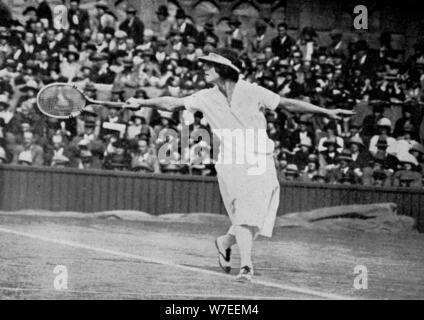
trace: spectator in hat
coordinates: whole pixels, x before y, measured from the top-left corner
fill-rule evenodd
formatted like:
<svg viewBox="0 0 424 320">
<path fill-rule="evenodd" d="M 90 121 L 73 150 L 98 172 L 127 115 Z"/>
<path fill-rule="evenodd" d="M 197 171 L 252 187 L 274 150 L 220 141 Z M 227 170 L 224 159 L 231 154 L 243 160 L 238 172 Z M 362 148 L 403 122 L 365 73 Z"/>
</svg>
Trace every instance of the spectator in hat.
<svg viewBox="0 0 424 320">
<path fill-rule="evenodd" d="M 169 19 L 168 21 L 169 14 L 168 9 L 166 5 L 160 5 L 155 13 L 156 13 L 157 21 L 153 21 L 153 26 L 152 28 L 155 33 L 160 38 L 166 39 L 169 35 L 172 27 L 172 23 Z"/>
<path fill-rule="evenodd" d="M 331 40 L 330 44 L 327 48 L 327 51 L 326 51 L 329 56 L 333 56 L 337 54 L 339 54 L 345 57 L 349 56 L 348 48 L 347 44 L 343 41 L 343 35 L 342 31 L 338 29 L 335 29 L 331 31 L 329 35 Z"/>
<path fill-rule="evenodd" d="M 113 35 L 113 30 L 115 29 L 115 25 L 117 22 L 117 18 L 115 14 L 110 10 L 107 2 L 103 0 L 100 0 L 95 3 L 96 12 L 94 24 L 95 24 L 99 32 L 105 33 L 110 32 L 106 30 L 111 30 L 111 31 Z"/>
<path fill-rule="evenodd" d="M 146 123 L 146 119 L 138 114 L 133 114 L 135 115 L 131 116 L 130 123 L 127 129 L 127 139 L 131 140 L 134 139 L 142 133 L 142 129 L 146 126 L 151 129 Z M 148 133 L 149 135 L 148 139 L 151 135 L 150 129 Z"/>
<path fill-rule="evenodd" d="M 53 17 L 52 11 L 49 4 L 48 4 L 47 0 L 37 0 L 38 5 L 36 9 L 37 11 L 37 15 L 38 19 L 42 22 L 45 28 L 52 27 L 53 25 L 52 21 Z"/>
<path fill-rule="evenodd" d="M 373 93 L 373 98 L 381 100 L 396 103 L 398 103 L 405 100 L 405 94 L 402 87 L 399 84 L 399 69 L 393 69 L 386 72 L 383 79 Z"/>
<path fill-rule="evenodd" d="M 416 143 L 410 148 L 409 153 L 411 154 L 416 158 L 418 162 L 417 171 L 421 173 L 423 176 L 424 172 L 424 147 L 423 145 L 419 143 Z"/>
<path fill-rule="evenodd" d="M 47 53 L 50 58 L 57 58 L 58 56 L 59 47 L 62 45 L 56 38 L 56 33 L 54 29 L 50 28 L 46 30 L 46 47 Z"/>
<path fill-rule="evenodd" d="M 183 41 L 184 46 L 185 45 L 188 37 L 192 37 L 196 39 L 197 39 L 198 35 L 197 29 L 195 27 L 187 18 L 188 18 L 185 12 L 182 8 L 178 8 L 175 17 L 175 25 L 173 26 L 173 30 L 177 31 L 181 36 Z"/>
<path fill-rule="evenodd" d="M 149 143 L 147 139 L 138 139 L 137 142 L 136 148 L 131 154 L 131 171 L 142 173 L 160 173 L 160 169 L 159 162 L 156 155 L 154 149 L 150 148 Z"/>
<path fill-rule="evenodd" d="M 330 183 L 352 184 L 355 183 L 355 175 L 351 165 L 352 165 L 352 158 L 351 153 L 349 149 L 345 149 L 339 154 L 336 159 L 337 163 L 335 167 L 331 170 L 329 170 L 329 179 Z"/>
<path fill-rule="evenodd" d="M 338 147 L 338 152 L 342 151 L 344 147 L 344 142 L 343 138 L 342 138 L 336 134 L 337 130 L 337 125 L 335 122 L 331 121 L 324 127 L 326 135 L 320 138 L 319 140 L 317 150 L 318 148 L 318 152 L 322 152 L 326 150 L 325 144 L 327 141 L 331 141 L 335 142 Z"/>
<path fill-rule="evenodd" d="M 312 145 L 312 149 L 314 146 L 315 138 L 315 134 L 311 131 L 312 125 L 312 124 L 309 118 L 305 116 L 301 116 L 297 123 L 298 124 L 294 123 L 294 131 L 288 135 L 288 142 L 283 144 L 290 150 L 293 150 L 294 147 L 299 146 L 299 144 L 303 141 L 311 141 Z"/>
<path fill-rule="evenodd" d="M 286 168 L 280 171 L 279 178 L 279 180 L 282 182 L 293 181 L 299 181 L 299 171 L 297 165 L 292 163 L 288 163 L 290 164 L 287 164 Z"/>
<path fill-rule="evenodd" d="M 301 53 L 301 55 L 305 61 L 309 61 L 312 60 L 313 53 L 318 49 L 318 45 L 316 41 L 317 34 L 313 28 L 309 26 L 307 26 L 302 29 L 299 40 L 296 41 L 296 45 L 299 49 Z"/>
<path fill-rule="evenodd" d="M 2 1 L 0 1 L 0 17 L 2 17 L 2 19 L 0 19 L 0 26 L 10 27 L 12 20 L 12 14 L 8 6 Z"/>
<path fill-rule="evenodd" d="M 418 161 L 412 154 L 408 153 L 398 154 L 398 161 L 402 169 L 394 173 L 393 180 L 393 186 L 398 187 L 405 187 L 422 188 L 422 176 L 420 172 L 416 171 L 418 165 Z"/>
<path fill-rule="evenodd" d="M 384 162 L 384 167 L 389 178 L 390 177 L 391 178 L 393 174 L 397 169 L 398 165 L 398 161 L 397 157 L 392 154 L 388 153 L 388 146 L 387 139 L 383 137 L 380 137 L 377 142 L 376 146 L 378 151 L 373 154 L 374 153 L 371 153 L 374 159 L 379 159 Z"/>
<path fill-rule="evenodd" d="M 383 118 L 384 110 L 387 105 L 386 103 L 373 103 L 372 106 L 372 114 L 365 116 L 362 123 L 362 135 L 364 136 L 365 140 L 368 140 L 373 136 L 379 133 L 378 127 L 377 123 Z"/>
<path fill-rule="evenodd" d="M 35 138 L 33 132 L 29 131 L 25 131 L 23 135 L 23 139 L 22 144 L 18 144 L 14 150 L 13 158 L 12 162 L 16 164 L 20 164 L 23 162 L 30 165 L 37 166 L 42 166 L 44 163 L 44 153 L 43 148 L 39 145 L 35 143 Z"/>
<path fill-rule="evenodd" d="M 33 60 L 35 57 L 35 43 L 34 34 L 31 32 L 26 32 L 23 40 L 21 44 L 14 54 L 13 57 L 14 60 L 24 64 L 25 63 L 29 60 Z"/>
<path fill-rule="evenodd" d="M 286 71 L 283 71 L 278 74 L 277 79 L 277 86 L 276 90 L 279 95 L 290 98 L 298 98 L 301 92 L 301 88 L 300 84 L 296 81 L 296 74 L 293 69 L 292 67 L 288 67 Z M 281 76 L 281 80 L 280 82 L 280 78 Z"/>
<path fill-rule="evenodd" d="M 320 174 L 319 167 L 319 160 L 317 155 L 313 153 L 311 153 L 310 155 L 309 153 L 307 160 L 307 164 L 303 170 L 301 174 L 301 181 L 306 182 L 313 182 L 315 177 Z"/>
<path fill-rule="evenodd" d="M 41 21 L 37 21 L 34 25 L 35 28 L 34 37 L 35 51 L 38 52 L 42 50 L 46 49 L 47 45 L 47 41 L 46 37 L 45 28 L 42 22 Z"/>
<path fill-rule="evenodd" d="M 36 95 L 38 91 L 39 87 L 38 83 L 37 82 L 33 80 L 29 80 L 22 86 L 21 86 L 20 90 L 23 94 L 20 97 L 16 103 L 16 110 L 24 114 L 28 114 L 33 112 L 35 110 L 36 106 Z"/>
<path fill-rule="evenodd" d="M 77 76 L 80 70 L 81 66 L 78 61 L 79 59 L 79 54 L 77 51 L 73 50 L 67 50 L 65 54 L 65 60 L 61 62 L 60 66 L 60 70 L 61 74 L 62 75 L 68 79 L 71 80 Z"/>
<path fill-rule="evenodd" d="M 359 40 L 355 45 L 355 53 L 353 54 L 351 63 L 352 63 L 351 67 L 360 69 L 364 75 L 370 75 L 372 76 L 376 67 L 376 58 L 370 52 L 368 43 L 364 40 Z"/>
<path fill-rule="evenodd" d="M 230 28 L 229 32 L 228 30 L 226 41 L 225 39 L 226 46 L 232 49 L 237 51 L 241 56 L 248 48 L 248 40 L 247 35 L 245 31 L 241 29 L 241 23 L 237 17 L 232 15 L 229 19 L 228 24 Z"/>
<path fill-rule="evenodd" d="M 213 39 L 214 44 L 217 45 L 219 42 L 219 38 L 215 32 L 215 28 L 213 23 L 212 21 L 208 21 L 203 25 L 203 29 L 198 35 L 197 40 L 199 44 L 199 46 L 203 46 L 202 47 L 206 44 L 206 41 L 209 37 L 209 39 Z"/>
<path fill-rule="evenodd" d="M 379 134 L 375 135 L 371 138 L 369 146 L 369 151 L 373 154 L 377 153 L 377 149 L 378 149 L 376 145 L 380 138 L 382 138 L 386 140 L 388 146 L 387 151 L 388 153 L 392 153 L 392 154 L 396 153 L 397 147 L 397 141 L 390 135 L 391 131 L 391 128 L 392 124 L 390 120 L 386 118 L 381 118 L 378 122 L 377 124 L 379 132 Z"/>
<path fill-rule="evenodd" d="M 32 32 L 34 31 L 33 27 L 34 23 L 38 21 L 37 10 L 34 6 L 29 6 L 25 8 L 22 13 L 27 19 L 25 23 L 25 30 Z"/>
<path fill-rule="evenodd" d="M 59 168 L 63 168 L 70 167 L 70 159 L 64 155 L 54 155 L 51 162 L 51 166 L 54 167 Z"/>
<path fill-rule="evenodd" d="M 118 30 L 114 32 L 114 36 L 110 43 L 109 48 L 109 52 L 112 53 L 116 53 L 122 51 L 127 51 L 127 45 L 126 40 L 128 36 L 126 32 L 122 30 Z"/>
<path fill-rule="evenodd" d="M 414 126 L 409 122 L 406 122 L 403 128 L 403 131 L 401 135 L 397 138 L 396 149 L 396 154 L 406 153 L 409 152 L 410 148 L 418 142 L 412 138 L 413 135 L 416 130 Z"/>
<path fill-rule="evenodd" d="M 117 86 L 119 85 L 124 87 L 124 91 L 126 89 L 131 89 L 135 90 L 135 89 L 138 85 L 138 74 L 137 70 L 135 70 L 133 61 L 130 57 L 126 57 L 122 60 L 122 64 L 123 68 L 122 71 L 116 74 L 114 81 L 114 85 Z"/>
<path fill-rule="evenodd" d="M 70 7 L 68 11 L 68 18 L 70 29 L 75 29 L 81 32 L 85 29 L 90 27 L 89 20 L 89 16 L 88 12 L 80 7 L 80 0 L 71 0 L 70 3 Z"/>
<path fill-rule="evenodd" d="M 249 56 L 251 59 L 258 54 L 263 51 L 266 46 L 270 45 L 272 39 L 274 34 L 268 24 L 262 19 L 258 19 L 255 23 L 255 34 L 249 38 L 248 46 Z"/>
<path fill-rule="evenodd" d="M 403 135 L 405 131 L 405 125 L 407 125 L 409 129 L 415 129 L 410 132 L 412 140 L 419 140 L 419 134 L 418 129 L 419 125 L 417 119 L 417 114 L 414 109 L 415 105 L 411 103 L 405 103 L 402 107 L 402 117 L 396 120 L 393 132 L 393 137 L 397 139 Z"/>
<path fill-rule="evenodd" d="M 313 147 L 312 145 L 312 141 L 309 137 L 305 137 L 303 138 L 302 138 L 299 145 L 300 149 L 299 150 L 295 152 L 293 159 L 294 165 L 295 163 L 298 167 L 300 171 L 304 170 L 308 162 L 308 158 L 310 154 Z"/>
<path fill-rule="evenodd" d="M 103 164 L 105 169 L 109 170 L 122 171 L 130 169 L 131 158 L 127 151 L 127 143 L 123 140 L 118 140 L 112 144 L 113 148 L 112 152 L 109 153 L 105 156 Z"/>
<path fill-rule="evenodd" d="M 339 145 L 335 139 L 328 139 L 322 144 L 323 148 L 322 147 L 323 151 L 319 152 L 319 165 L 323 170 L 330 171 L 334 169 L 336 167 L 337 163 L 337 158 L 339 154 L 338 150 L 342 148 L 343 147 Z"/>
<path fill-rule="evenodd" d="M 271 46 L 273 54 L 281 59 L 286 59 L 290 56 L 292 46 L 295 44 L 294 40 L 287 34 L 287 30 L 288 28 L 286 23 L 284 22 L 280 22 L 277 26 L 278 36 L 275 37 L 271 42 Z"/>
<path fill-rule="evenodd" d="M 133 38 L 136 45 L 139 45 L 143 43 L 144 32 L 145 28 L 144 24 L 137 15 L 136 16 L 137 11 L 134 7 L 130 6 L 128 6 L 126 10 L 127 16 L 125 20 L 119 25 L 119 29 L 124 31 L 127 33 L 129 37 Z"/>
<path fill-rule="evenodd" d="M 46 146 L 45 145 L 44 161 L 46 165 L 54 166 L 54 162 L 57 157 L 60 156 L 65 156 L 67 157 L 69 162 L 70 153 L 67 147 L 66 142 L 62 135 L 58 134 L 54 134 L 49 140 Z"/>
<path fill-rule="evenodd" d="M 103 53 L 96 53 L 90 58 L 93 62 L 93 71 L 92 75 L 93 77 L 92 79 L 94 83 L 112 84 L 115 78 L 116 74 L 111 69 L 108 62 L 108 54 L 101 52 Z"/>
<path fill-rule="evenodd" d="M 365 144 L 362 138 L 362 126 L 359 122 L 358 120 L 353 120 L 351 119 L 347 121 L 347 123 L 348 131 L 345 133 L 341 135 L 343 136 L 345 143 L 353 138 L 360 138 L 364 144 L 365 146 Z"/>
<path fill-rule="evenodd" d="M 372 157 L 368 150 L 366 150 L 365 146 L 362 139 L 358 136 L 354 136 L 348 140 L 346 145 L 349 149 L 351 154 L 352 161 L 351 166 L 355 175 L 355 180 L 358 184 L 365 180 L 370 181 L 372 173 L 372 168 L 371 170 L 370 164 L 372 160 Z"/>
<path fill-rule="evenodd" d="M 168 41 L 165 39 L 159 38 L 156 43 L 156 50 L 154 54 L 154 60 L 158 63 L 161 68 L 162 69 L 166 60 L 167 60 L 169 51 L 168 45 Z"/>
<path fill-rule="evenodd" d="M 82 147 L 78 152 L 78 153 L 74 167 L 80 169 L 101 169 L 102 165 L 99 159 L 94 157 L 91 151 L 86 147 Z"/>
</svg>

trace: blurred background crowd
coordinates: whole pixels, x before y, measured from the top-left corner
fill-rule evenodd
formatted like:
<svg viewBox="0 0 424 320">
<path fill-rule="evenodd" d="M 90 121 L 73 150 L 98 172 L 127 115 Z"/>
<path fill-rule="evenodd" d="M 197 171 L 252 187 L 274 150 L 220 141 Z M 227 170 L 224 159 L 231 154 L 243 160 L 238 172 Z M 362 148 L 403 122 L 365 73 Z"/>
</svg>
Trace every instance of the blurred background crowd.
<svg viewBox="0 0 424 320">
<path fill-rule="evenodd" d="M 332 31 L 325 46 L 312 27 L 304 26 L 297 35 L 289 34 L 285 22 L 258 19 L 255 23 L 255 34 L 247 34 L 236 16 L 228 17 L 228 32 L 219 35 L 211 21 L 200 25 L 180 8 L 170 21 L 167 6 L 160 6 L 156 12 L 157 23 L 147 29 L 133 6 L 127 6 L 118 17 L 104 1 L 96 1 L 94 12 L 82 9 L 78 0 L 70 0 L 67 17 L 60 22 L 54 21 L 52 9 L 46 1 L 40 0 L 37 5 L 27 7 L 22 18 L 16 19 L 5 7 L 1 6 L 0 37 L 0 162 L 6 164 L 134 171 L 144 173 L 160 173 L 214 175 L 213 147 L 205 141 L 190 139 L 190 145 L 183 148 L 178 143 L 183 137 L 166 134 L 187 124 L 191 133 L 208 127 L 201 113 L 190 114 L 185 111 L 170 113 L 143 108 L 138 111 L 123 110 L 94 105 L 77 118 L 63 121 L 43 116 L 36 107 L 36 94 L 42 86 L 55 82 L 73 82 L 90 97 L 101 100 L 124 101 L 132 96 L 145 98 L 166 95 L 182 97 L 207 87 L 202 74 L 202 64 L 197 58 L 221 47 L 228 47 L 238 51 L 242 65 L 242 79 L 259 84 L 285 97 L 301 99 L 326 108 L 355 109 L 355 116 L 335 121 L 319 115 L 264 111 L 267 122 L 267 133 L 275 143 L 275 161 L 281 181 L 294 181 L 385 186 L 421 187 L 424 170 L 423 123 L 424 41 L 417 39 L 413 53 L 405 57 L 391 47 L 391 33 L 381 33 L 379 47 L 372 47 L 360 37 L 347 37 L 338 29 Z M 169 148 L 168 162 L 161 162 L 157 156 L 157 150 L 166 143 L 177 147 Z"/>
</svg>

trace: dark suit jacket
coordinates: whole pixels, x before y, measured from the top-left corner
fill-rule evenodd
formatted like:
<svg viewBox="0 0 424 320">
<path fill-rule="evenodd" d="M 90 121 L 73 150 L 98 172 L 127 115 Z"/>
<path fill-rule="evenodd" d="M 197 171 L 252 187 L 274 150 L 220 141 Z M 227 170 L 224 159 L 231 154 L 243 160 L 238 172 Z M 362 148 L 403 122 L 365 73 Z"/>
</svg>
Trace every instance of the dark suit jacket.
<svg viewBox="0 0 424 320">
<path fill-rule="evenodd" d="M 143 43 L 144 35 L 144 31 L 145 27 L 143 22 L 137 17 L 135 17 L 133 22 L 130 26 L 130 20 L 128 19 L 125 20 L 120 24 L 119 29 L 125 31 L 128 35 L 129 37 L 133 38 L 137 46 L 138 45 Z"/>
<path fill-rule="evenodd" d="M 86 28 L 89 28 L 89 15 L 87 11 L 82 9 L 79 9 L 75 11 L 73 10 L 69 10 L 68 13 L 68 18 L 69 24 L 71 29 L 76 29 L 82 31 Z M 76 24 L 74 23 L 73 16 L 76 15 L 78 19 L 78 23 Z"/>
<path fill-rule="evenodd" d="M 279 36 L 275 37 L 271 42 L 271 47 L 274 54 L 275 55 L 283 59 L 285 59 L 289 56 L 291 52 L 291 48 L 295 43 L 293 39 L 288 35 L 287 35 L 285 40 L 282 44 Z"/>
<path fill-rule="evenodd" d="M 362 169 L 371 165 L 372 157 L 369 151 L 365 150 L 364 151 L 360 151 L 360 152 L 356 160 L 351 162 L 351 167 L 354 169 L 358 168 Z"/>
</svg>

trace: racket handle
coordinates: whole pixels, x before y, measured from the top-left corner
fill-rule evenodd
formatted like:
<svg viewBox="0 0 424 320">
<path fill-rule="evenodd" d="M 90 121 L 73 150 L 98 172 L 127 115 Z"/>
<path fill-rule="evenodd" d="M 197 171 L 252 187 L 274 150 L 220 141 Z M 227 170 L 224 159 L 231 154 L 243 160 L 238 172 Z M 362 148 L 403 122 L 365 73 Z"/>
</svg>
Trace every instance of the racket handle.
<svg viewBox="0 0 424 320">
<path fill-rule="evenodd" d="M 96 104 L 111 108 L 122 108 L 125 104 L 125 102 L 117 102 L 107 101 L 91 100 L 91 99 L 87 101 L 91 104 Z M 134 108 L 130 108 L 126 107 L 125 109 L 135 109 L 137 110 L 141 107 Z"/>
</svg>

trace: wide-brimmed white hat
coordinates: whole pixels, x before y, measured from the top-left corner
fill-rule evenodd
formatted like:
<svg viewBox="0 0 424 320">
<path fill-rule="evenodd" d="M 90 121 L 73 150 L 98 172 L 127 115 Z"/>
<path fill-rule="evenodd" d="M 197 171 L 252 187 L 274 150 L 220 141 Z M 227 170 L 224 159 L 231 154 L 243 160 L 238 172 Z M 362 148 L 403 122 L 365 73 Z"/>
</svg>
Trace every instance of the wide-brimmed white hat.
<svg viewBox="0 0 424 320">
<path fill-rule="evenodd" d="M 233 64 L 230 60 L 218 54 L 210 52 L 208 55 L 200 57 L 199 60 L 212 63 L 221 64 L 227 66 L 231 68 L 239 73 L 241 72 L 239 68 Z"/>
</svg>

